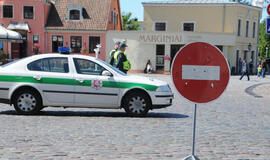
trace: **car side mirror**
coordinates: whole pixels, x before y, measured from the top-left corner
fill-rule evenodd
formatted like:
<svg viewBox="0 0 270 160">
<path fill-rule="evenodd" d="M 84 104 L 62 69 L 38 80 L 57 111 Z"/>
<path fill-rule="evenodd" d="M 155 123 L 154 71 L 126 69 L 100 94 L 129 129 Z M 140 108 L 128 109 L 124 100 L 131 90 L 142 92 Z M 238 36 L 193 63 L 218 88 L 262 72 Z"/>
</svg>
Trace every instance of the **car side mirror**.
<svg viewBox="0 0 270 160">
<path fill-rule="evenodd" d="M 112 73 L 108 72 L 110 71 L 105 70 L 102 72 L 102 76 L 107 76 L 112 77 L 113 76 Z"/>
</svg>

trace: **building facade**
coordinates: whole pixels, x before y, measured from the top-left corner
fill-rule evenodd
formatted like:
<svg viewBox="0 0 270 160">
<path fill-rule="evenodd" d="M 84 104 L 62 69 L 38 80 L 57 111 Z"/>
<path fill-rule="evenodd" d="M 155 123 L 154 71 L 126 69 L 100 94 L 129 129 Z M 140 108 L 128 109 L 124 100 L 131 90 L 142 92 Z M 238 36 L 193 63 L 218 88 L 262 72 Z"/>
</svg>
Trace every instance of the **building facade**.
<svg viewBox="0 0 270 160">
<path fill-rule="evenodd" d="M 62 46 L 66 46 L 70 48 L 72 53 L 77 53 L 95 56 L 94 51 L 97 44 L 101 44 L 103 46 L 101 51 L 100 58 L 104 60 L 105 59 L 106 41 L 106 31 L 111 30 L 121 30 L 121 16 L 119 0 L 104 0 L 100 1 L 96 0 L 86 0 L 82 1 L 76 0 L 19 0 L 0 0 L 0 24 L 3 24 L 7 28 L 21 33 L 24 39 L 22 43 L 14 43 L 2 42 L 5 53 L 8 53 L 10 59 L 14 59 L 21 58 L 35 54 L 46 53 L 53 53 L 58 52 L 58 47 Z"/>
<path fill-rule="evenodd" d="M 148 59 L 150 59 L 155 69 L 161 71 L 169 71 L 171 66 L 172 60 L 180 48 L 189 43 L 198 41 L 210 43 L 210 44 L 214 45 L 222 51 L 230 66 L 232 74 L 236 74 L 239 73 L 240 65 L 239 61 L 244 59 L 252 62 L 255 66 L 257 61 L 258 49 L 258 35 L 259 23 L 261 16 L 262 8 L 233 2 L 225 2 L 214 0 L 209 0 L 205 1 L 199 0 L 184 0 L 186 1 L 164 2 L 147 2 L 143 3 L 144 9 L 143 31 L 136 33 L 123 32 L 118 34 L 115 32 L 108 32 L 108 36 L 111 40 L 108 39 L 108 43 L 114 39 L 121 39 L 126 40 L 129 46 L 127 50 L 128 55 L 132 61 L 132 68 L 135 70 L 143 70 Z M 255 70 L 256 66 L 252 69 Z M 130 34 L 133 34 L 132 38 Z"/>
</svg>

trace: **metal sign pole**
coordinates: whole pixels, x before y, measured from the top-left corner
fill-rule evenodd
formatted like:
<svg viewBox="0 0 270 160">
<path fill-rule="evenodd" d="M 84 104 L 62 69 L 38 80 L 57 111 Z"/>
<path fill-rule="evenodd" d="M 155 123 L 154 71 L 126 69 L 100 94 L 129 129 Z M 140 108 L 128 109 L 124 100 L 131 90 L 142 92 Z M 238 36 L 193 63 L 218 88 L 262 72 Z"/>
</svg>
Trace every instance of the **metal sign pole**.
<svg viewBox="0 0 270 160">
<path fill-rule="evenodd" d="M 195 140 L 196 126 L 196 115 L 197 109 L 197 105 L 195 102 L 193 117 L 193 129 L 192 144 L 192 154 L 189 156 L 183 159 L 184 160 L 198 160 L 200 159 L 196 157 L 195 154 Z"/>
</svg>

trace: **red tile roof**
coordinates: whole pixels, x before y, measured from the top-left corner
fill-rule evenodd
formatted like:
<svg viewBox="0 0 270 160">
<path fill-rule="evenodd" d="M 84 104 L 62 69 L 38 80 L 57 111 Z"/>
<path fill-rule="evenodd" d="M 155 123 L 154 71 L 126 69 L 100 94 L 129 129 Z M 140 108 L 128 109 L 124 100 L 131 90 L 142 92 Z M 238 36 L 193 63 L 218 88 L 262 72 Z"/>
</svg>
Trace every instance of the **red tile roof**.
<svg viewBox="0 0 270 160">
<path fill-rule="evenodd" d="M 91 30 L 104 31 L 107 29 L 107 25 L 109 17 L 110 10 L 111 0 L 54 0 L 55 4 L 51 3 L 51 8 L 49 12 L 46 28 L 48 29 L 67 30 Z M 69 6 L 72 5 L 80 6 L 84 9 L 83 14 L 85 18 L 84 19 L 75 21 L 69 20 L 68 6 Z"/>
</svg>

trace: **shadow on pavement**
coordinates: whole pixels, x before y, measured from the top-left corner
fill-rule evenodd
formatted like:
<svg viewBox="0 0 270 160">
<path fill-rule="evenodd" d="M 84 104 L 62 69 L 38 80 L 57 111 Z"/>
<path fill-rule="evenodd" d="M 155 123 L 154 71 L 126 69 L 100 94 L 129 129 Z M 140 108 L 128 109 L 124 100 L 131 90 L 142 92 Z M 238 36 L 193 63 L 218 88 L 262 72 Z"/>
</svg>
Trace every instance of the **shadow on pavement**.
<svg viewBox="0 0 270 160">
<path fill-rule="evenodd" d="M 111 112 L 97 111 L 99 112 L 93 111 L 41 111 L 39 114 L 35 115 L 22 115 L 18 114 L 15 110 L 7 110 L 9 111 L 4 111 L 0 112 L 0 115 L 7 115 L 26 116 L 46 116 L 73 117 L 96 117 L 120 117 L 118 118 L 124 117 L 128 117 L 133 118 L 132 116 L 128 116 L 125 112 Z M 155 112 L 151 113 L 151 112 L 144 117 L 133 117 L 136 118 L 188 118 L 189 116 L 181 114 L 173 113 L 159 113 Z"/>
</svg>

